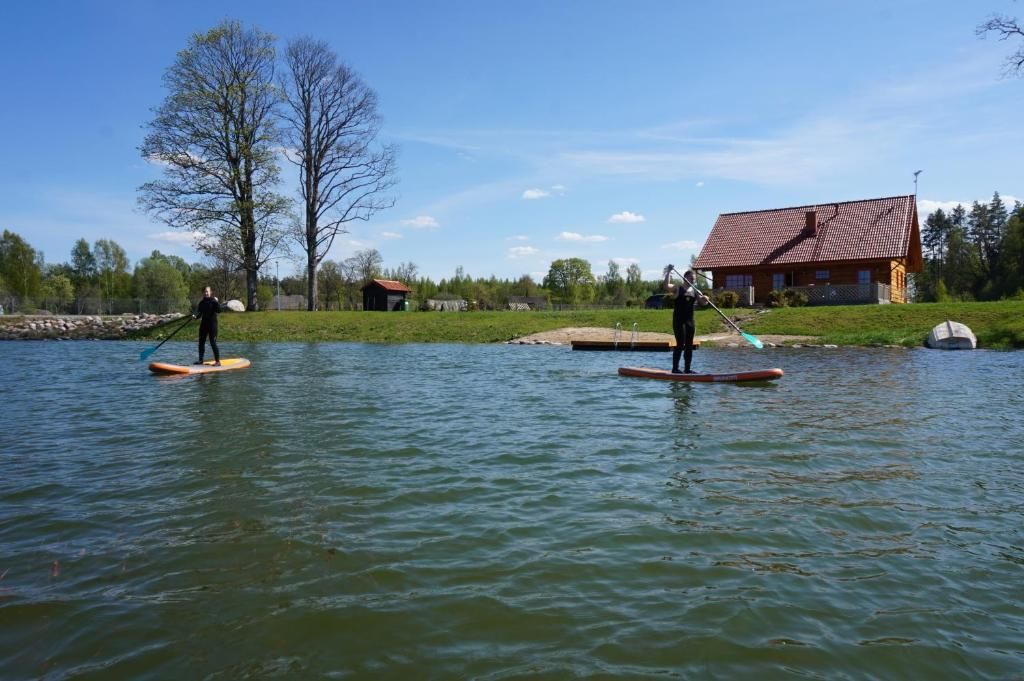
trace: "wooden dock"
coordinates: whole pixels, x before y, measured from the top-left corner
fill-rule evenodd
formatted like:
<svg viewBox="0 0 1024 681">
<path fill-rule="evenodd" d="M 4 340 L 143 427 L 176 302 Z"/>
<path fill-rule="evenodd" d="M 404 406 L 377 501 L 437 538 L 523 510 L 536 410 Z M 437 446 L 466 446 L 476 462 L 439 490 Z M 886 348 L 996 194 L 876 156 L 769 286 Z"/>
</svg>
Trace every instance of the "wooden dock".
<svg viewBox="0 0 1024 681">
<path fill-rule="evenodd" d="M 632 343 L 628 341 L 580 340 L 571 340 L 572 350 L 591 351 L 664 352 L 671 351 L 675 346 L 674 341 L 636 341 Z M 694 349 L 699 349 L 700 343 L 694 341 Z"/>
</svg>

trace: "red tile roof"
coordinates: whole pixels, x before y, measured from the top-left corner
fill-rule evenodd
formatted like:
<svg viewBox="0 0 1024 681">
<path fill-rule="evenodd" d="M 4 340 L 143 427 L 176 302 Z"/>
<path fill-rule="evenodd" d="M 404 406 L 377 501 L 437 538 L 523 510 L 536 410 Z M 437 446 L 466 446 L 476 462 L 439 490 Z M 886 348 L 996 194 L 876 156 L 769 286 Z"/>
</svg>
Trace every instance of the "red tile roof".
<svg viewBox="0 0 1024 681">
<path fill-rule="evenodd" d="M 719 216 L 694 265 L 698 269 L 760 265 L 828 262 L 856 260 L 913 258 L 920 248 L 914 248 L 913 239 L 918 239 L 915 195 L 903 196 L 737 213 L 726 213 Z M 805 213 L 813 210 L 817 213 L 817 234 L 812 236 L 805 231 Z"/>
<path fill-rule="evenodd" d="M 373 279 L 369 285 L 376 285 L 388 291 L 401 292 L 411 292 L 411 289 L 400 282 L 393 280 Z"/>
</svg>

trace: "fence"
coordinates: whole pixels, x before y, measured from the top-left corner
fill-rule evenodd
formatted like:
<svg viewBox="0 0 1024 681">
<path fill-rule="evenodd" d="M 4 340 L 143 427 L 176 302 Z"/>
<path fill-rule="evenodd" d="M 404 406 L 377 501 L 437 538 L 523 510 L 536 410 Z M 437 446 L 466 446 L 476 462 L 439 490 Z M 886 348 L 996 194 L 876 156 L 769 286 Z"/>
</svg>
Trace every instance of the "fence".
<svg viewBox="0 0 1024 681">
<path fill-rule="evenodd" d="M 798 287 L 787 287 L 787 290 L 792 290 L 800 292 L 807 296 L 808 305 L 884 304 L 890 303 L 890 285 L 877 283 L 847 284 Z"/>
<path fill-rule="evenodd" d="M 116 298 L 112 299 L 94 298 L 81 298 L 61 299 L 41 297 L 24 299 L 12 296 L 0 296 L 0 304 L 3 314 L 34 314 L 81 315 L 157 314 L 165 314 L 173 312 L 185 312 L 191 308 L 187 300 L 142 299 Z"/>
</svg>

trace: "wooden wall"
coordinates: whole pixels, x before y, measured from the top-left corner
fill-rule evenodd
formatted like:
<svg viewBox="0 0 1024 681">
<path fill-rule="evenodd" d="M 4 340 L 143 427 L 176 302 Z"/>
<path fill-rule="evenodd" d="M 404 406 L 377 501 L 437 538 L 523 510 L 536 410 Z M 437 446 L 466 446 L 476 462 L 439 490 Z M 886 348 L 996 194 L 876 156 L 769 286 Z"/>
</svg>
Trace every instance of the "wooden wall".
<svg viewBox="0 0 1024 681">
<path fill-rule="evenodd" d="M 831 284 L 835 285 L 860 283 L 858 279 L 858 271 L 866 269 L 871 270 L 871 282 L 885 284 L 891 287 L 891 303 L 907 303 L 907 289 L 906 282 L 907 268 L 904 260 L 876 260 L 872 261 L 851 261 L 840 263 L 805 264 L 789 266 L 763 266 L 740 268 L 722 268 L 711 270 L 715 287 L 725 286 L 726 275 L 741 274 L 752 275 L 752 283 L 755 289 L 755 303 L 766 304 L 768 294 L 772 289 L 773 275 L 777 273 L 787 274 L 786 285 L 798 287 L 803 286 Z M 829 279 L 816 279 L 817 270 L 829 270 Z"/>
</svg>

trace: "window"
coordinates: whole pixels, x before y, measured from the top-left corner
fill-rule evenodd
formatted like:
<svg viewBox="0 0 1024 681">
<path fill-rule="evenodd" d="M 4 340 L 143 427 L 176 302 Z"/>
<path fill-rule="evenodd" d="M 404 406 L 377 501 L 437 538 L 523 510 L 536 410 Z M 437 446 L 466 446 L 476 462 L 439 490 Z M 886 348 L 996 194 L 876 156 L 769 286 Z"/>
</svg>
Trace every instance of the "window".
<svg viewBox="0 0 1024 681">
<path fill-rule="evenodd" d="M 858 276 L 857 280 L 858 284 L 869 284 L 871 281 L 871 271 L 862 269 L 863 270 L 858 270 Z"/>
<path fill-rule="evenodd" d="M 737 288 L 748 287 L 752 285 L 752 275 L 748 274 L 739 274 L 735 275 L 726 275 L 725 280 L 725 288 Z"/>
<path fill-rule="evenodd" d="M 817 270 L 814 277 L 818 280 L 828 280 L 830 277 L 830 270 Z"/>
<path fill-rule="evenodd" d="M 772 286 L 773 290 L 781 290 L 785 288 L 785 278 L 786 278 L 784 273 L 774 273 L 772 276 Z"/>
</svg>

